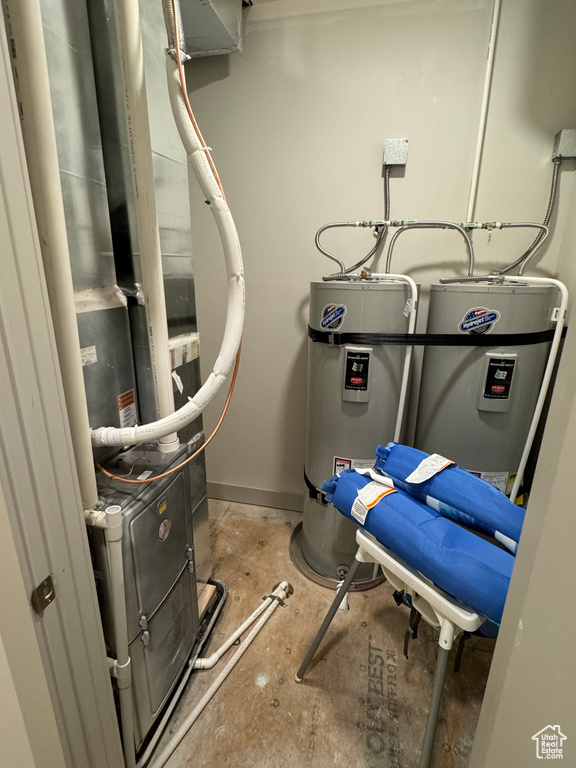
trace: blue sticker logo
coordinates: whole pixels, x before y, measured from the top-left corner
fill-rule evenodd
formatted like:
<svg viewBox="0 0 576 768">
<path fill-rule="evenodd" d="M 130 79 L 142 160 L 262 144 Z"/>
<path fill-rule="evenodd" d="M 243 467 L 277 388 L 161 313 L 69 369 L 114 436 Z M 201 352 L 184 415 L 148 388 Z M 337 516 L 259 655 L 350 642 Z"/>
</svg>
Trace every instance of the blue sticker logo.
<svg viewBox="0 0 576 768">
<path fill-rule="evenodd" d="M 484 307 L 476 307 L 469 310 L 465 315 L 458 328 L 461 333 L 478 334 L 482 334 L 490 332 L 496 322 L 498 322 L 501 316 L 499 312 L 495 310 L 491 310 Z"/>
<path fill-rule="evenodd" d="M 322 311 L 320 324 L 323 329 L 335 330 L 341 327 L 345 315 L 347 310 L 346 306 L 341 305 L 327 304 Z"/>
</svg>

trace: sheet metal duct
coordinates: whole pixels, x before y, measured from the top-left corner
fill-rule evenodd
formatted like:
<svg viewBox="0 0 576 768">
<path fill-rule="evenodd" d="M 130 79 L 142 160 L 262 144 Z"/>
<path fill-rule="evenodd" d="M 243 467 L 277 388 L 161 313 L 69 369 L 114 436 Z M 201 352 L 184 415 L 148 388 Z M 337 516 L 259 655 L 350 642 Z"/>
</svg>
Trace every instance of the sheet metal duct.
<svg viewBox="0 0 576 768">
<path fill-rule="evenodd" d="M 182 392 L 174 385 L 175 408 L 180 408 L 199 388 L 201 383 L 198 353 L 195 296 L 191 247 L 188 174 L 187 158 L 173 120 L 166 84 L 165 61 L 166 34 L 161 2 L 142 2 L 141 7 L 141 22 L 155 182 L 155 190 L 162 254 L 169 333 L 172 342 L 180 340 L 179 352 L 173 355 L 173 366 L 182 386 Z M 141 422 L 146 423 L 156 418 L 144 304 L 140 290 L 141 276 L 129 159 L 128 140 L 124 117 L 113 0 L 88 0 L 88 10 L 94 60 L 99 112 L 115 262 L 118 283 L 127 297 L 138 394 L 138 408 Z M 201 496 L 192 500 L 197 510 L 194 516 L 194 533 L 198 582 L 200 591 L 212 572 L 205 479 Z M 202 430 L 202 419 L 198 418 L 178 433 L 182 442 L 193 440 Z"/>
<path fill-rule="evenodd" d="M 155 183 L 155 192 L 162 252 L 170 336 L 196 332 L 196 313 L 191 245 L 187 158 L 173 121 L 166 85 L 165 62 L 166 38 L 161 3 L 146 2 L 141 4 L 141 18 Z M 92 0 L 88 2 L 106 175 L 118 283 L 128 297 L 134 343 L 141 421 L 145 423 L 156 418 L 150 380 L 150 364 L 143 304 L 139 289 L 141 277 L 131 178 L 129 167 L 128 136 L 125 128 L 118 52 L 114 19 L 114 3 L 110 0 Z M 198 388 L 200 381 L 198 360 L 183 368 L 178 373 L 184 385 L 184 394 L 175 391 L 177 408 Z M 187 440 L 202 429 L 201 421 L 197 420 L 181 433 L 181 439 Z"/>
<path fill-rule="evenodd" d="M 71 5 L 61 0 L 42 0 L 42 13 L 66 222 L 89 417 L 91 428 L 107 424 L 132 426 L 138 419 L 136 404 L 135 382 L 126 299 L 117 286 L 109 218 L 87 14 L 84 6 Z M 116 449 L 98 449 L 96 459 L 101 460 L 113 453 Z"/>
<path fill-rule="evenodd" d="M 242 50 L 241 26 L 242 22 L 242 1 L 238 0 L 185 0 L 181 5 L 182 21 L 187 49 L 191 56 L 219 55 Z"/>
</svg>

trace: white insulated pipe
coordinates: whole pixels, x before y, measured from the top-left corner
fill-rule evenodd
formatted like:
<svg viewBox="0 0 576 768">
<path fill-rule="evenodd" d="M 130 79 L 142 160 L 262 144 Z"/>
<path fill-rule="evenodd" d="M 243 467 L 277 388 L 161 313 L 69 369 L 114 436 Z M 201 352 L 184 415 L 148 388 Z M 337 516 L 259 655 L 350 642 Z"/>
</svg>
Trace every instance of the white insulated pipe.
<svg viewBox="0 0 576 768">
<path fill-rule="evenodd" d="M 413 346 L 409 345 L 406 349 L 401 385 L 401 387 L 395 428 L 393 442 L 401 442 L 402 430 L 407 401 L 413 353 Z M 397 281 L 407 283 L 411 291 L 411 298 L 410 317 L 408 331 L 409 334 L 414 334 L 416 325 L 418 301 L 418 292 L 417 287 L 413 279 L 406 275 L 386 273 L 371 273 L 368 279 Z"/>
<path fill-rule="evenodd" d="M 469 197 L 466 220 L 470 222 L 474 220 L 479 184 L 479 178 L 485 139 L 490 95 L 493 77 L 495 48 L 499 24 L 501 0 L 494 0 L 489 40 L 484 84 L 480 117 Z"/>
<path fill-rule="evenodd" d="M 98 497 L 93 462 L 88 412 L 86 401 L 65 218 L 44 40 L 40 0 L 3 0 L 10 37 L 15 41 L 12 47 L 12 61 L 16 76 L 17 92 L 22 118 L 22 130 L 52 319 L 70 428 L 77 474 L 83 507 L 88 509 L 97 503 Z"/>
<path fill-rule="evenodd" d="M 507 284 L 551 285 L 556 287 L 560 293 L 560 305 L 557 309 L 556 326 L 536 405 L 534 411 L 530 427 L 510 497 L 512 501 L 516 499 L 533 443 L 540 419 L 545 403 L 548 390 L 553 373 L 563 332 L 564 321 L 568 307 L 569 295 L 566 286 L 560 281 L 550 278 L 523 277 L 521 278 L 504 278 Z"/>
<path fill-rule="evenodd" d="M 180 89 L 180 80 L 176 62 L 167 54 L 168 87 L 176 124 L 198 182 L 213 214 L 222 242 L 227 271 L 228 289 L 227 315 L 222 345 L 213 370 L 202 387 L 189 402 L 177 411 L 150 424 L 127 428 L 102 427 L 92 431 L 92 442 L 94 446 L 128 445 L 156 440 L 172 432 L 176 432 L 199 416 L 221 388 L 233 366 L 242 336 L 245 308 L 244 273 L 240 243 L 232 216 L 207 160 L 206 149 L 201 143 L 190 122 Z"/>
<path fill-rule="evenodd" d="M 163 768 L 171 756 L 192 727 L 203 711 L 259 632 L 278 606 L 279 601 L 274 599 L 261 616 L 248 635 L 238 648 L 236 652 L 226 664 L 219 675 L 210 686 L 192 711 L 178 729 L 172 739 L 165 747 L 157 759 L 151 764 L 149 768 Z M 272 594 L 282 600 L 287 596 L 289 586 L 287 582 L 283 580 Z"/>
<path fill-rule="evenodd" d="M 122 66 L 125 112 L 134 196 L 144 298 L 157 419 L 162 419 L 174 412 L 174 399 L 169 348 L 169 340 L 161 252 L 155 194 L 154 176 L 140 24 L 139 0 L 114 0 L 118 44 Z M 169 451 L 178 447 L 178 437 L 176 433 L 162 432 L 159 448 Z M 139 440 L 93 444 L 126 445 Z"/>
</svg>

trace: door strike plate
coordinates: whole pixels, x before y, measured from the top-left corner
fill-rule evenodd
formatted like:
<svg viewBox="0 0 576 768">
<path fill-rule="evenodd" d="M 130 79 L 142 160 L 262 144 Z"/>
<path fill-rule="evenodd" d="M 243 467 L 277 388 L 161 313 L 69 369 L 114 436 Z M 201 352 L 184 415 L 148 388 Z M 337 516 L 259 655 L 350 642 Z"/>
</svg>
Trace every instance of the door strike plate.
<svg viewBox="0 0 576 768">
<path fill-rule="evenodd" d="M 48 577 L 37 586 L 33 591 L 31 597 L 31 603 L 34 610 L 41 615 L 45 609 L 55 598 L 56 594 L 53 582 L 52 576 L 48 574 Z"/>
</svg>

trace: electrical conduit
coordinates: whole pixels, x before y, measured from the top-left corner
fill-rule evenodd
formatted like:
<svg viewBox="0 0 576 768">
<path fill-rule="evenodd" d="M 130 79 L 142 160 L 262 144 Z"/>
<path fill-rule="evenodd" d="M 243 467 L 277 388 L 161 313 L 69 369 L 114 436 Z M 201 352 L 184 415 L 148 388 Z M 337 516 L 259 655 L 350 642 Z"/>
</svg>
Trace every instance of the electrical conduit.
<svg viewBox="0 0 576 768">
<path fill-rule="evenodd" d="M 529 262 L 543 243 L 548 233 L 548 228 L 555 208 L 560 169 L 562 158 L 557 158 L 553 161 L 554 165 L 548 207 L 543 223 L 540 227 L 541 230 L 527 250 L 517 259 L 511 264 L 504 268 L 496 271 L 499 274 L 505 274 L 520 265 L 518 274 L 522 275 Z"/>
<path fill-rule="evenodd" d="M 323 281 L 328 281 L 336 279 L 346 279 L 346 276 L 363 266 L 383 245 L 387 235 L 390 224 L 389 220 L 390 216 L 390 188 L 389 184 L 390 174 L 390 166 L 386 165 L 384 174 L 385 182 L 385 199 L 384 222 L 377 226 L 375 232 L 377 236 L 377 242 L 369 252 L 361 259 L 350 267 L 346 268 L 343 262 L 337 257 L 330 253 L 321 246 L 320 241 L 320 236 L 325 230 L 336 227 L 361 226 L 366 226 L 366 222 L 338 222 L 325 225 L 318 230 L 315 237 L 315 245 L 319 251 L 332 260 L 339 264 L 342 271 L 321 277 Z"/>
</svg>

